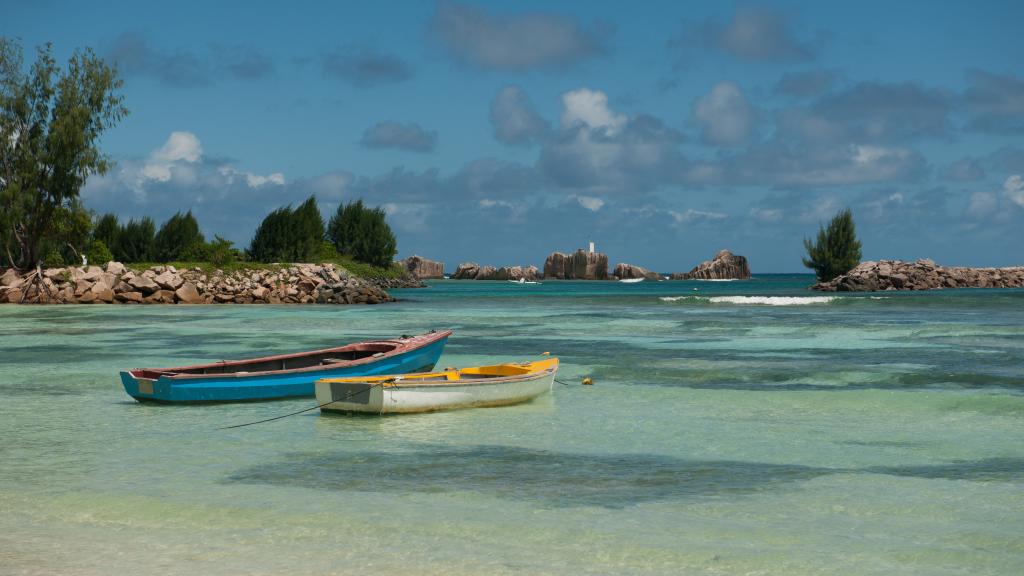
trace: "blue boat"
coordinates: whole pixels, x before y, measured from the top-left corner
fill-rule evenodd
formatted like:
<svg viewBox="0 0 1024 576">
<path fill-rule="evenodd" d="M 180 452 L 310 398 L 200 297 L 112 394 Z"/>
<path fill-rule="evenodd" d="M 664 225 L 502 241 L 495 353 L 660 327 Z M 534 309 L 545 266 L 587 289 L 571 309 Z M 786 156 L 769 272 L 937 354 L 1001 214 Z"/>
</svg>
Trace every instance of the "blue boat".
<svg viewBox="0 0 1024 576">
<path fill-rule="evenodd" d="M 181 402 L 221 402 L 274 399 L 298 396 L 314 396 L 314 381 L 322 378 L 413 373 L 433 370 L 452 331 L 432 331 L 418 336 L 361 342 L 335 348 L 249 359 L 170 368 L 145 368 L 121 371 L 121 380 L 127 394 L 140 401 Z"/>
</svg>

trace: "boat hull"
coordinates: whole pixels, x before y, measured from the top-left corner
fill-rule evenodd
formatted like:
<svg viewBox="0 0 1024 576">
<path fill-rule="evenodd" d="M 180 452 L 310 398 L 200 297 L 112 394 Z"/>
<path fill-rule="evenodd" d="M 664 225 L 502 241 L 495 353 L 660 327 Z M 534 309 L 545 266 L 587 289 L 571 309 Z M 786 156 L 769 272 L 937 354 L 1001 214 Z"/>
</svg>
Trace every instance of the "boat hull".
<svg viewBox="0 0 1024 576">
<path fill-rule="evenodd" d="M 119 374 L 126 393 L 139 401 L 178 402 L 222 402 L 264 400 L 313 395 L 315 380 L 322 378 L 381 375 L 428 371 L 432 369 L 440 357 L 447 341 L 447 335 L 422 346 L 361 364 L 332 366 L 312 371 L 283 371 L 279 373 L 264 373 L 247 376 L 231 375 L 219 378 L 200 378 L 178 379 L 166 376 L 150 379 L 139 377 L 130 371 L 123 371 Z"/>
<path fill-rule="evenodd" d="M 317 400 L 324 412 L 357 412 L 378 414 L 415 413 L 468 408 L 512 405 L 526 402 L 551 391 L 555 376 L 555 371 L 548 371 L 532 377 L 500 382 L 476 382 L 438 386 L 404 385 L 400 382 L 383 386 L 369 383 L 317 382 L 315 387 Z"/>
</svg>

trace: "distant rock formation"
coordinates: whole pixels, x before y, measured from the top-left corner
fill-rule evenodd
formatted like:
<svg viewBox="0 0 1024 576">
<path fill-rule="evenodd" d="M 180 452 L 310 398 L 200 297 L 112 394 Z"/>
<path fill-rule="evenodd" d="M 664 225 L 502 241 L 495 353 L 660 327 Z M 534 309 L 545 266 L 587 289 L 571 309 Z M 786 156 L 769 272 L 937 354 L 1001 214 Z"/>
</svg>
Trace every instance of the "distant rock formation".
<svg viewBox="0 0 1024 576">
<path fill-rule="evenodd" d="M 907 262 L 896 260 L 887 260 L 863 262 L 849 272 L 828 282 L 815 284 L 812 289 L 823 291 L 872 291 L 895 290 L 924 290 L 950 288 L 1015 288 L 1024 287 L 1024 267 L 996 268 L 939 267 L 931 259 L 921 259 L 914 262 Z"/>
<path fill-rule="evenodd" d="M 420 280 L 425 279 L 435 279 L 444 277 L 444 266 L 443 262 L 434 261 L 417 255 L 413 255 L 405 259 L 398 261 L 399 265 L 415 278 Z"/>
<path fill-rule="evenodd" d="M 571 254 L 555 252 L 548 256 L 544 265 L 544 279 L 552 279 L 605 280 L 609 278 L 608 273 L 608 258 L 606 254 L 596 252 L 592 253 L 579 249 Z"/>
<path fill-rule="evenodd" d="M 477 274 L 480 270 L 480 265 L 472 262 L 468 262 L 464 263 L 460 263 L 455 272 L 451 275 L 451 279 L 475 279 Z"/>
<path fill-rule="evenodd" d="M 671 275 L 671 280 L 688 280 L 699 279 L 703 280 L 716 279 L 749 279 L 751 274 L 745 257 L 732 254 L 729 250 L 720 250 L 712 260 L 703 262 L 686 273 L 675 273 Z"/>
<path fill-rule="evenodd" d="M 651 280 L 661 280 L 662 278 L 658 273 L 650 271 L 642 267 L 624 263 L 620 263 L 616 265 L 612 275 L 620 279 L 628 279 L 643 278 Z"/>
<path fill-rule="evenodd" d="M 518 280 L 522 278 L 528 281 L 534 281 L 540 278 L 539 271 L 536 266 L 520 267 L 522 266 L 506 266 L 498 268 L 491 266 L 481 266 L 475 263 L 460 263 L 457 270 L 450 278 L 455 279 L 490 280 Z"/>
</svg>

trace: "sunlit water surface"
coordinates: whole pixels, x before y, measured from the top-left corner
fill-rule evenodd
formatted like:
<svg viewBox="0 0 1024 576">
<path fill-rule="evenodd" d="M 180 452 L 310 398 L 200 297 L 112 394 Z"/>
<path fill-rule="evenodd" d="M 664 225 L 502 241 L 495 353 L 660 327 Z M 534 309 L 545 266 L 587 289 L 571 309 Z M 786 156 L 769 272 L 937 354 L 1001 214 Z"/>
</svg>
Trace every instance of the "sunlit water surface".
<svg viewBox="0 0 1024 576">
<path fill-rule="evenodd" d="M 809 277 L 767 276 L 746 282 L 547 283 L 540 285 L 439 281 L 426 290 L 395 291 L 403 302 L 381 306 L 126 306 L 0 307 L 0 574 L 821 574 L 1020 575 L 1024 562 L 1024 290 L 826 296 L 805 291 Z M 116 374 L 120 368 L 169 365 L 323 347 L 356 340 L 422 332 L 433 328 L 455 329 L 440 366 L 523 360 L 548 350 L 563 361 L 555 394 L 522 406 L 382 418 L 320 415 L 317 411 L 247 428 L 219 429 L 313 406 L 312 399 L 201 406 L 138 405 L 123 393 Z M 582 376 L 593 376 L 595 386 L 579 386 Z"/>
</svg>

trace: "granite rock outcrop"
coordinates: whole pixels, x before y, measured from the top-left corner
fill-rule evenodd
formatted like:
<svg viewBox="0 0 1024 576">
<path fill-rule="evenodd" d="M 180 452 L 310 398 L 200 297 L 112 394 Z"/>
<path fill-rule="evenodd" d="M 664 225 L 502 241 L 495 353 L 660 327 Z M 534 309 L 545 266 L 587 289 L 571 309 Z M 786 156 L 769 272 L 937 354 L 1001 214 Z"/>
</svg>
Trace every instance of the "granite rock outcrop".
<svg viewBox="0 0 1024 576">
<path fill-rule="evenodd" d="M 523 279 L 529 281 L 535 281 L 541 278 L 539 270 L 536 266 L 505 266 L 497 268 L 492 266 L 482 266 L 472 262 L 460 263 L 455 272 L 450 278 L 455 279 L 490 280 L 516 280 Z"/>
<path fill-rule="evenodd" d="M 414 278 L 419 280 L 426 279 L 439 279 L 444 277 L 444 266 L 443 262 L 434 261 L 417 255 L 414 255 L 396 262 Z"/>
<path fill-rule="evenodd" d="M 643 278 L 649 280 L 661 280 L 662 278 L 658 273 L 650 271 L 645 268 L 625 263 L 618 263 L 614 269 L 613 276 L 619 279 L 630 279 Z"/>
<path fill-rule="evenodd" d="M 728 279 L 749 279 L 751 275 L 747 260 L 744 256 L 734 255 L 728 250 L 720 250 L 712 260 L 703 262 L 686 273 L 674 273 L 669 277 L 673 280 L 705 280 Z"/>
<path fill-rule="evenodd" d="M 608 258 L 606 254 L 595 252 L 587 252 L 582 249 L 578 250 L 570 254 L 555 252 L 549 255 L 544 264 L 543 275 L 545 279 L 587 280 L 609 280 L 608 269 Z"/>
</svg>

